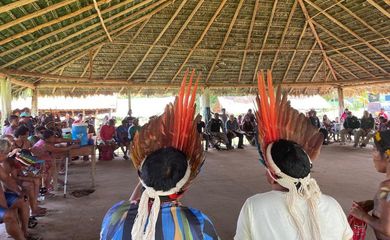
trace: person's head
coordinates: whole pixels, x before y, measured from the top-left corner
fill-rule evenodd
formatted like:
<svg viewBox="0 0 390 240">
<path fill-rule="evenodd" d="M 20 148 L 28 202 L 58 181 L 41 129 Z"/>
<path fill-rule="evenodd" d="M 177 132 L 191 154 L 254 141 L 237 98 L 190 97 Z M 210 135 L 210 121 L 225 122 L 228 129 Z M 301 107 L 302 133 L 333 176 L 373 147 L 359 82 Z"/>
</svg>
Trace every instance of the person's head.
<svg viewBox="0 0 390 240">
<path fill-rule="evenodd" d="M 390 130 L 386 130 L 384 131 L 376 132 L 374 139 L 375 146 L 373 154 L 373 159 L 375 167 L 379 173 L 386 173 L 388 164 L 390 160 Z"/>
<path fill-rule="evenodd" d="M 77 116 L 79 120 L 82 120 L 83 118 L 83 114 L 81 113 L 80 112 Z"/>
<path fill-rule="evenodd" d="M 238 120 L 242 120 L 242 115 L 241 114 L 237 116 Z"/>
<path fill-rule="evenodd" d="M 335 120 L 335 122 L 339 122 L 339 117 L 336 117 Z"/>
<path fill-rule="evenodd" d="M 363 113 L 363 118 L 368 118 L 369 117 L 369 113 L 366 109 Z"/>
<path fill-rule="evenodd" d="M 20 126 L 15 130 L 14 134 L 15 138 L 27 138 L 29 133 L 29 129 L 26 126 L 22 125 Z"/>
<path fill-rule="evenodd" d="M 5 138 L 1 137 L 0 138 L 0 162 L 2 162 L 7 158 L 9 153 L 11 149 L 11 144 L 9 140 Z"/>
<path fill-rule="evenodd" d="M 121 124 L 122 122 L 122 126 L 125 126 L 129 123 L 125 120 L 122 120 Z"/>
<path fill-rule="evenodd" d="M 115 126 L 115 120 L 114 119 L 110 119 L 108 122 L 108 125 L 111 126 Z"/>
<path fill-rule="evenodd" d="M 380 111 L 382 113 L 384 113 L 385 109 L 384 111 L 384 108 L 381 108 Z"/>
<path fill-rule="evenodd" d="M 294 178 L 304 178 L 310 173 L 311 169 L 311 164 L 310 160 L 308 156 L 300 145 L 292 141 L 282 139 L 275 142 L 272 147 L 271 151 L 271 155 L 276 166 L 284 173 Z"/>
<path fill-rule="evenodd" d="M 328 120 L 328 118 L 326 114 L 323 116 L 323 120 L 325 120 L 323 121 Z"/>
<path fill-rule="evenodd" d="M 148 155 L 143 163 L 142 168 L 139 173 L 139 175 L 143 182 L 148 186 L 153 188 L 157 191 L 166 191 L 176 186 L 176 185 L 184 176 L 186 172 L 188 164 L 186 157 L 184 153 L 172 147 L 168 147 L 166 148 L 162 148 Z"/>
<path fill-rule="evenodd" d="M 223 115 L 224 114 L 226 113 L 226 109 L 224 108 L 221 109 Z"/>
<path fill-rule="evenodd" d="M 202 115 L 198 114 L 196 117 L 197 122 L 201 122 L 202 120 Z"/>
<path fill-rule="evenodd" d="M 347 108 L 345 108 L 344 112 L 347 113 L 349 112 L 349 109 Z"/>
<path fill-rule="evenodd" d="M 219 119 L 219 113 L 214 113 L 214 117 L 215 119 Z"/>
<path fill-rule="evenodd" d="M 348 117 L 352 117 L 352 112 L 350 111 L 348 111 L 347 114 Z"/>
<path fill-rule="evenodd" d="M 387 121 L 385 117 L 381 116 L 379 118 L 380 123 L 386 123 Z"/>
<path fill-rule="evenodd" d="M 39 127 L 36 127 L 34 131 L 34 135 L 40 138 L 42 138 L 42 136 L 43 132 L 47 129 L 46 128 L 42 126 L 37 126 Z"/>
<path fill-rule="evenodd" d="M 42 140 L 43 140 L 47 142 L 52 142 L 53 139 L 54 141 L 55 136 L 53 131 L 49 130 L 44 130 L 42 134 Z"/>
<path fill-rule="evenodd" d="M 10 115 L 9 120 L 10 125 L 14 127 L 18 126 L 19 121 L 19 117 L 16 115 Z"/>
<path fill-rule="evenodd" d="M 229 120 L 231 121 L 235 121 L 233 120 L 235 119 L 233 114 L 230 114 L 229 116 Z"/>
<path fill-rule="evenodd" d="M 133 119 L 133 124 L 134 126 L 138 126 L 139 124 L 139 120 L 140 119 L 137 118 Z"/>
</svg>

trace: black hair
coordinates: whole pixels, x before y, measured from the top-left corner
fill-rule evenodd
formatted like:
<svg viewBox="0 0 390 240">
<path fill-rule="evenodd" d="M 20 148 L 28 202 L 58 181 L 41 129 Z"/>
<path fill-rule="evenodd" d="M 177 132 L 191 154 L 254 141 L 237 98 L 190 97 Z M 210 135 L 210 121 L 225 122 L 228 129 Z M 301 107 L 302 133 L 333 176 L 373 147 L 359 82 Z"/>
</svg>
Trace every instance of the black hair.
<svg viewBox="0 0 390 240">
<path fill-rule="evenodd" d="M 10 115 L 8 119 L 9 121 L 10 122 L 16 119 L 18 119 L 18 116 L 16 115 Z"/>
<path fill-rule="evenodd" d="M 374 141 L 376 149 L 383 155 L 384 155 L 387 150 L 390 149 L 390 130 L 384 130 L 386 131 L 381 131 L 377 132 L 374 136 Z"/>
<path fill-rule="evenodd" d="M 52 136 L 54 136 L 54 132 L 50 130 L 45 130 L 42 135 L 42 139 L 45 140 L 51 137 Z"/>
<path fill-rule="evenodd" d="M 40 132 L 45 130 L 47 129 L 43 126 L 39 126 L 35 128 L 34 132 L 36 133 L 40 133 Z"/>
<path fill-rule="evenodd" d="M 282 172 L 294 178 L 304 178 L 310 173 L 311 165 L 309 158 L 303 149 L 300 145 L 292 141 L 281 139 L 273 144 L 271 151 L 271 154 L 274 162 Z"/>
<path fill-rule="evenodd" d="M 177 182 L 179 182 L 184 176 L 188 165 L 185 154 L 183 152 L 172 147 L 168 147 L 166 148 L 162 148 L 150 154 L 145 160 L 142 167 L 142 171 L 139 173 L 141 178 L 146 185 L 153 188 L 157 191 L 166 191 L 176 186 Z"/>
<path fill-rule="evenodd" d="M 16 129 L 14 135 L 17 139 L 18 138 L 21 136 L 26 135 L 29 131 L 29 129 L 24 125 L 22 125 Z"/>
</svg>

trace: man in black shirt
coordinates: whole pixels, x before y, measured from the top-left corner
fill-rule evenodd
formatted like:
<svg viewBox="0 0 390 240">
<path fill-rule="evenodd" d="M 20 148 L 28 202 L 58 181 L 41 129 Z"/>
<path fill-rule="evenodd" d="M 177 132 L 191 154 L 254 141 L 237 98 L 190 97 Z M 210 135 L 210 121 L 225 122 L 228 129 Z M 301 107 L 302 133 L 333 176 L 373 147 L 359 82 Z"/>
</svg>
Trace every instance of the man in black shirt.
<svg viewBox="0 0 390 240">
<path fill-rule="evenodd" d="M 345 120 L 343 126 L 345 128 L 340 131 L 341 139 L 340 145 L 345 145 L 345 136 L 348 134 L 353 134 L 355 129 L 361 128 L 360 127 L 360 123 L 356 116 L 354 116 L 353 117 L 352 112 L 349 111 L 347 114 L 347 118 Z"/>
<path fill-rule="evenodd" d="M 359 144 L 360 137 L 362 140 L 360 146 L 360 147 L 364 147 L 368 144 L 369 140 L 373 137 L 374 133 L 373 129 L 374 129 L 375 122 L 374 118 L 370 115 L 368 111 L 364 111 L 363 118 L 362 116 L 360 128 L 355 132 L 354 137 L 354 147 L 357 147 Z"/>
<path fill-rule="evenodd" d="M 218 144 L 217 146 L 217 141 L 221 141 L 228 147 L 226 148 L 230 148 L 226 134 L 220 131 L 222 130 L 223 132 L 224 126 L 223 128 L 223 123 L 221 119 L 219 119 L 219 113 L 215 113 L 214 116 L 215 117 L 211 119 L 207 125 L 207 129 L 211 137 L 210 141 L 215 148 L 219 149 Z"/>
</svg>

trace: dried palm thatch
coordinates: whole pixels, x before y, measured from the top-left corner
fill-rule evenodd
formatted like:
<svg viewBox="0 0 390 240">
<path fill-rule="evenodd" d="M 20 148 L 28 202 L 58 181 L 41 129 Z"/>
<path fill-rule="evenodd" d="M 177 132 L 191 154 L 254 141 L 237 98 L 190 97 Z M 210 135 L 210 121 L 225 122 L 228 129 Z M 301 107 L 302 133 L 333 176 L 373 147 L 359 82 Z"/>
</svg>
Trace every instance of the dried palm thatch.
<svg viewBox="0 0 390 240">
<path fill-rule="evenodd" d="M 43 95 L 78 95 L 124 93 L 129 89 L 140 94 L 167 93 L 178 87 L 183 69 L 194 68 L 204 73 L 200 87 L 207 87 L 219 93 L 240 94 L 254 92 L 256 71 L 262 69 L 272 69 L 275 85 L 281 84 L 290 94 L 305 94 L 326 93 L 336 87 L 348 88 L 349 93 L 370 86 L 375 91 L 390 91 L 390 4 L 388 0 L 179 0 L 103 0 L 76 1 L 72 0 L 0 0 L 0 72 L 12 78 L 14 95 L 26 88 L 37 88 Z"/>
</svg>

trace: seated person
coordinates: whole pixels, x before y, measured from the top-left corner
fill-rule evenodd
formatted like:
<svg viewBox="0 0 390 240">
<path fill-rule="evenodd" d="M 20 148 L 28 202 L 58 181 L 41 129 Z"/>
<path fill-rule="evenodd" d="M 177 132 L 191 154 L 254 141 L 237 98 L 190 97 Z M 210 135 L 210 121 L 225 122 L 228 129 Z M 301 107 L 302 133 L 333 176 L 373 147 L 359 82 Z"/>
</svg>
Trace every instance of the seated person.
<svg viewBox="0 0 390 240">
<path fill-rule="evenodd" d="M 8 119 L 8 121 L 10 125 L 4 128 L 4 135 L 14 136 L 14 133 L 19 125 L 19 117 L 16 115 L 11 115 Z"/>
<path fill-rule="evenodd" d="M 211 119 L 207 125 L 207 129 L 209 134 L 210 134 L 210 141 L 213 146 L 217 149 L 219 149 L 219 147 L 217 143 L 217 141 L 221 141 L 226 145 L 228 149 L 231 149 L 228 139 L 226 135 L 223 131 L 224 131 L 224 128 L 222 120 L 219 119 L 219 113 L 214 113 L 214 118 Z M 221 131 L 222 129 L 222 133 Z"/>
<path fill-rule="evenodd" d="M 130 201 L 122 201 L 113 206 L 104 217 L 100 236 L 102 240 L 159 239 L 202 239 L 217 240 L 218 237 L 212 224 L 208 217 L 199 210 L 184 206 L 180 203 L 180 199 L 197 175 L 204 161 L 204 156 L 200 136 L 196 131 L 196 123 L 193 117 L 195 105 L 183 106 L 192 110 L 187 111 L 182 115 L 177 115 L 178 109 L 176 104 L 166 108 L 166 112 L 161 116 L 151 119 L 148 124 L 144 125 L 138 134 L 133 140 L 131 159 L 139 175 L 140 183 L 135 189 Z M 179 129 L 178 121 L 183 123 Z M 177 97 L 176 101 L 184 101 Z M 152 137 L 147 133 L 153 133 Z M 191 96 L 192 100 L 195 94 Z"/>
<path fill-rule="evenodd" d="M 111 156 L 111 159 L 104 159 L 107 160 L 111 160 L 114 156 L 114 151 L 118 148 L 115 139 L 115 131 L 116 133 L 115 126 L 115 121 L 114 119 L 110 119 L 107 123 L 101 127 L 99 137 L 100 135 L 100 140 L 98 144 L 99 156 L 99 160 L 103 160 L 103 153 L 107 151 L 108 151 Z"/>
<path fill-rule="evenodd" d="M 390 239 L 390 162 L 389 164 L 390 156 L 390 130 L 386 130 L 381 132 L 377 132 L 374 138 L 375 148 L 373 156 L 373 161 L 377 172 L 381 173 L 385 175 L 385 180 L 379 184 L 378 190 L 373 200 L 370 200 L 354 203 L 351 213 L 352 216 L 363 221 L 373 228 L 377 239 L 384 239 L 382 240 Z"/>
<path fill-rule="evenodd" d="M 383 131 L 388 130 L 388 123 L 387 119 L 382 116 L 380 116 L 379 119 L 378 131 Z"/>
<path fill-rule="evenodd" d="M 0 187 L 0 223 L 4 222 L 6 229 L 7 233 L 16 240 L 24 240 L 30 237 L 29 233 L 27 232 L 29 217 L 29 210 L 27 202 L 26 203 L 27 198 L 21 189 L 16 185 L 11 176 L 9 175 L 0 164 L 0 181 L 8 191 L 4 192 L 2 187 Z M 11 143 L 6 139 L 0 137 L 0 163 L 2 163 L 7 159 L 11 149 Z"/>
<path fill-rule="evenodd" d="M 122 120 L 122 125 L 118 126 L 116 130 L 116 140 L 121 149 L 123 153 L 123 157 L 125 160 L 129 160 L 128 154 L 128 150 L 130 142 L 128 138 L 128 132 L 129 128 L 128 124 L 126 120 Z"/>
<path fill-rule="evenodd" d="M 245 133 L 245 136 L 249 143 L 254 146 L 255 144 L 255 137 L 254 139 L 255 133 L 255 123 L 251 121 L 250 115 L 245 115 L 243 121 L 243 123 L 241 127 L 242 131 L 246 132 Z"/>
<path fill-rule="evenodd" d="M 31 143 L 32 146 L 36 143 L 42 138 L 42 134 L 46 129 L 46 128 L 42 126 L 37 126 L 39 127 L 36 127 L 34 131 L 34 135 L 33 135 L 29 137 L 28 138 L 28 139 Z"/>
<path fill-rule="evenodd" d="M 374 135 L 374 131 L 375 121 L 372 116 L 371 114 L 371 117 L 368 111 L 364 111 L 363 118 L 362 116 L 360 128 L 356 131 L 355 130 L 354 139 L 354 147 L 357 147 L 360 142 L 360 147 L 365 147 L 373 136 Z M 361 139 L 363 141 L 360 141 L 360 137 Z"/>
<path fill-rule="evenodd" d="M 202 140 L 204 140 L 206 144 L 205 145 L 206 151 L 208 150 L 209 138 L 208 134 L 206 132 L 206 125 L 204 121 L 202 121 L 202 115 L 198 114 L 196 118 L 197 129 L 198 133 L 202 136 Z"/>
<path fill-rule="evenodd" d="M 141 127 L 139 125 L 139 119 L 137 118 L 133 118 L 132 121 L 132 125 L 129 129 L 128 133 L 128 137 L 130 142 L 133 141 L 135 134 L 140 131 Z"/>
<path fill-rule="evenodd" d="M 226 123 L 226 128 L 228 140 L 229 142 L 229 146 L 232 146 L 232 139 L 236 137 L 240 138 L 239 139 L 238 145 L 237 148 L 242 149 L 243 149 L 243 134 L 242 134 L 237 121 L 237 120 L 232 113 L 229 117 L 229 118 Z"/>
<path fill-rule="evenodd" d="M 345 120 L 343 126 L 345 128 L 340 131 L 341 139 L 340 145 L 345 145 L 346 135 L 349 134 L 353 134 L 355 129 L 357 129 L 360 127 L 360 123 L 356 116 L 354 116 L 351 114 L 353 113 L 349 111 L 347 114 L 347 118 Z"/>
<path fill-rule="evenodd" d="M 45 130 L 42 135 L 42 139 L 41 139 L 31 148 L 31 152 L 40 160 L 45 160 L 44 166 L 45 165 L 43 172 L 44 180 L 44 187 L 48 188 L 48 190 L 52 190 L 52 185 L 51 185 L 53 174 L 53 164 L 57 164 L 54 162 L 53 155 L 54 155 L 67 153 L 70 149 L 80 147 L 77 145 L 73 145 L 66 147 L 58 147 L 54 146 L 54 143 L 57 143 L 54 134 L 51 130 Z"/>
<path fill-rule="evenodd" d="M 14 134 L 13 149 L 24 149 L 29 150 L 32 146 L 31 142 L 29 141 L 28 140 L 29 129 L 26 126 L 22 125 L 21 124 L 16 130 Z"/>
</svg>

